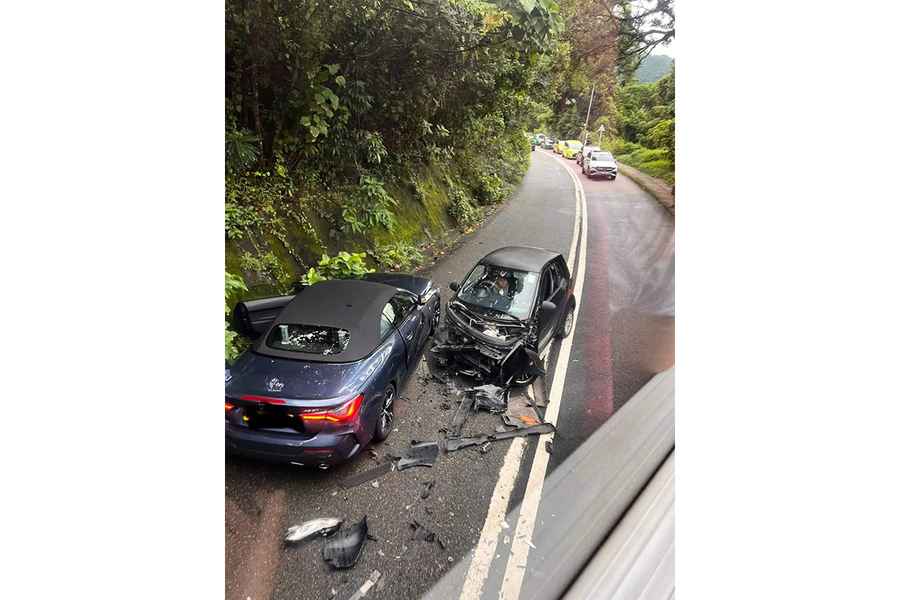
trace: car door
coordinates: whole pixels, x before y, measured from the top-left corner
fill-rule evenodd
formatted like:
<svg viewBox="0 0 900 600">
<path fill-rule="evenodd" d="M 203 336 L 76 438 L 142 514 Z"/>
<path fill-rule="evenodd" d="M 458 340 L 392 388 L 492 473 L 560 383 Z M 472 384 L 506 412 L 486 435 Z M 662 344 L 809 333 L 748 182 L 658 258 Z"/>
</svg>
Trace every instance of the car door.
<svg viewBox="0 0 900 600">
<path fill-rule="evenodd" d="M 543 349 L 551 340 L 556 329 L 560 316 L 565 310 L 566 291 L 568 282 L 557 263 L 553 261 L 545 268 L 541 278 L 541 283 L 539 293 L 539 339 L 538 348 Z M 540 305 L 544 300 L 552 302 L 556 307 L 547 314 Z"/>
<path fill-rule="evenodd" d="M 393 307 L 395 315 L 395 326 L 401 335 L 406 346 L 406 354 L 407 368 L 411 370 L 415 368 L 419 355 L 419 351 L 423 343 L 422 339 L 426 328 L 423 320 L 421 311 L 416 310 L 417 305 L 415 297 L 408 292 L 398 291 L 389 302 Z"/>
</svg>

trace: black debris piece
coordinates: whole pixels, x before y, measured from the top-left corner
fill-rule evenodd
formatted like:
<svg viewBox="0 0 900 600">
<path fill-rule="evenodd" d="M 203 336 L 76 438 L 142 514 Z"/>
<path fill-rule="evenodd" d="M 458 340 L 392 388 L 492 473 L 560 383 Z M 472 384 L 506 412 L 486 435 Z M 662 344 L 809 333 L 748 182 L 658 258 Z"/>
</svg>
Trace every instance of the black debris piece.
<svg viewBox="0 0 900 600">
<path fill-rule="evenodd" d="M 430 495 L 431 491 L 435 484 L 435 480 L 431 480 L 423 482 L 423 488 L 420 495 L 421 499 L 427 499 Z"/>
<path fill-rule="evenodd" d="M 446 452 L 453 452 L 462 449 L 478 445 L 483 443 L 489 441 L 488 435 L 471 438 L 458 438 L 446 440 L 445 447 Z"/>
<path fill-rule="evenodd" d="M 474 400 L 474 408 L 476 411 L 482 409 L 495 414 L 503 413 L 507 409 L 508 403 L 508 388 L 490 384 L 483 385 L 470 388 L 464 391 L 473 394 Z"/>
<path fill-rule="evenodd" d="M 402 471 L 408 468 L 420 466 L 432 467 L 437 459 L 439 451 L 439 445 L 435 442 L 422 442 L 413 446 L 404 453 L 397 464 L 397 470 Z"/>
<path fill-rule="evenodd" d="M 450 424 L 450 428 L 448 432 L 447 437 L 451 439 L 460 437 L 463 426 L 470 411 L 471 411 L 475 401 L 474 397 L 470 395 L 466 395 L 461 402 L 454 413 Z"/>
<path fill-rule="evenodd" d="M 388 461 L 373 468 L 343 479 L 340 483 L 341 487 L 348 489 L 376 479 L 390 472 L 394 469 L 394 461 Z"/>
<path fill-rule="evenodd" d="M 365 515 L 360 522 L 334 534 L 325 540 L 322 550 L 323 560 L 335 569 L 345 569 L 353 567 L 356 563 L 368 538 L 368 530 L 367 519 Z"/>
<path fill-rule="evenodd" d="M 450 452 L 494 441 L 509 439 L 516 437 L 531 435 L 539 435 L 557 432 L 556 429 L 551 423 L 541 423 L 541 424 L 488 435 L 484 435 L 476 437 L 452 439 L 446 441 L 445 446 L 446 451 Z"/>
<path fill-rule="evenodd" d="M 491 445 L 491 441 L 487 441 L 479 447 L 479 452 L 482 454 L 486 454 L 489 450 Z"/>
<path fill-rule="evenodd" d="M 552 440 L 547 440 L 545 443 L 545 447 L 546 451 L 548 454 L 552 454 L 553 450 L 553 445 Z"/>
<path fill-rule="evenodd" d="M 409 524 L 412 530 L 412 534 L 411 541 L 424 541 L 430 543 L 437 542 L 441 549 L 445 551 L 445 545 L 434 532 L 428 529 L 415 520 L 414 520 Z"/>
</svg>

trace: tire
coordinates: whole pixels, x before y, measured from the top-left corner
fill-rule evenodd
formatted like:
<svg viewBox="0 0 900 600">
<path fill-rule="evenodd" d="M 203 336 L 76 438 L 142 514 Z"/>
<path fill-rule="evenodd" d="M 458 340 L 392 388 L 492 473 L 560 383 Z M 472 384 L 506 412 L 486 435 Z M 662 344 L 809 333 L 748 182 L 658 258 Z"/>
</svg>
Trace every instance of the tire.
<svg viewBox="0 0 900 600">
<path fill-rule="evenodd" d="M 441 314 L 441 303 L 439 297 L 437 303 L 432 319 L 430 336 L 433 335 L 439 327 Z"/>
<path fill-rule="evenodd" d="M 379 413 L 373 438 L 376 441 L 380 442 L 385 440 L 390 434 L 393 428 L 394 416 L 393 412 L 394 402 L 396 398 L 396 391 L 393 384 L 389 384 L 384 392 L 382 401 L 381 412 Z"/>
<path fill-rule="evenodd" d="M 516 386 L 522 386 L 527 385 L 533 382 L 535 378 L 535 375 L 527 375 L 521 376 L 513 379 L 512 384 Z"/>
<path fill-rule="evenodd" d="M 574 305 L 570 303 L 564 318 L 559 327 L 556 333 L 556 337 L 559 339 L 563 339 L 567 337 L 571 334 L 574 324 Z"/>
</svg>

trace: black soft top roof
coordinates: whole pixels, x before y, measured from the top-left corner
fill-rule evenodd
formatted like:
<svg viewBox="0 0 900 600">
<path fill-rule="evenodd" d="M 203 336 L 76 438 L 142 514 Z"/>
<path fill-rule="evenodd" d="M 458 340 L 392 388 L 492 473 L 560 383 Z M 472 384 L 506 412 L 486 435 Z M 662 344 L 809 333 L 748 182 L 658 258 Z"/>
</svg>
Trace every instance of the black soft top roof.
<svg viewBox="0 0 900 600">
<path fill-rule="evenodd" d="M 544 265 L 557 257 L 561 256 L 560 253 L 534 247 L 514 246 L 509 246 L 495 250 L 483 258 L 480 263 L 524 271 L 540 272 Z"/>
<path fill-rule="evenodd" d="M 380 317 L 385 304 L 397 292 L 397 288 L 379 283 L 360 280 L 332 280 L 317 283 L 306 288 L 282 309 L 266 334 L 258 339 L 254 347 L 255 352 L 268 356 L 291 359 L 341 363 L 357 361 L 369 355 L 381 342 L 380 329 Z M 312 354 L 271 348 L 266 343 L 270 332 L 281 324 L 292 324 L 315 325 L 346 329 L 350 332 L 350 342 L 344 351 L 334 355 Z"/>
</svg>

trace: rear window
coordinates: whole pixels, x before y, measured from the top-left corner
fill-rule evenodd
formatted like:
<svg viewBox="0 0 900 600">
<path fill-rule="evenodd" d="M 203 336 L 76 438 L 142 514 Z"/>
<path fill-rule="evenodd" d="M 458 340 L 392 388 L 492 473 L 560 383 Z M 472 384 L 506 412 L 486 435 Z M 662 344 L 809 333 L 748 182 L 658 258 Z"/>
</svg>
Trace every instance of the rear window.
<svg viewBox="0 0 900 600">
<path fill-rule="evenodd" d="M 347 348 L 350 340 L 350 332 L 345 329 L 323 326 L 295 324 L 279 324 L 270 332 L 266 344 L 273 349 L 320 355 L 334 355 L 339 354 Z"/>
</svg>

